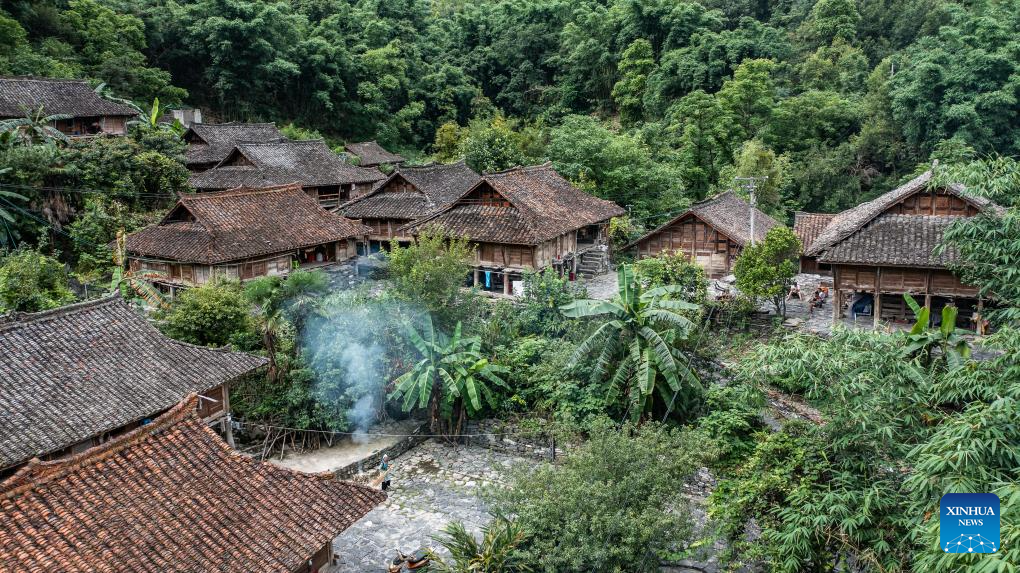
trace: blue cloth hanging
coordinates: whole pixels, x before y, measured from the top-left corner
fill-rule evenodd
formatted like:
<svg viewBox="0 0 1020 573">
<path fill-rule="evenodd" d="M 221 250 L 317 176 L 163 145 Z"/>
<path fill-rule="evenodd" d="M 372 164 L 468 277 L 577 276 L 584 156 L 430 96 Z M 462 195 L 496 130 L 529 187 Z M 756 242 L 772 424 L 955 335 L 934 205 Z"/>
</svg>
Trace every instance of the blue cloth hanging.
<svg viewBox="0 0 1020 573">
<path fill-rule="evenodd" d="M 491 271 L 486 270 L 488 271 L 485 271 L 485 287 L 487 288 L 491 288 Z"/>
</svg>

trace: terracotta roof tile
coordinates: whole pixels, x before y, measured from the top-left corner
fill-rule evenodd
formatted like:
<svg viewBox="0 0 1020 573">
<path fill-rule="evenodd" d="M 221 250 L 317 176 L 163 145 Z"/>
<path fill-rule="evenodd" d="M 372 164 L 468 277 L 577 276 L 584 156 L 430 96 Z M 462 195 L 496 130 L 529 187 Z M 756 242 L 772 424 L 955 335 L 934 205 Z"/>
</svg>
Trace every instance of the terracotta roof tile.
<svg viewBox="0 0 1020 573">
<path fill-rule="evenodd" d="M 538 166 L 520 167 L 498 173 L 486 174 L 479 183 L 446 209 L 401 228 L 415 232 L 427 225 L 437 225 L 456 235 L 461 235 L 476 241 L 529 245 L 536 245 L 587 225 L 598 223 L 624 214 L 625 210 L 612 202 L 592 196 L 574 187 L 548 164 Z M 466 197 L 483 185 L 488 185 L 508 201 L 510 206 L 497 207 L 474 204 Z"/>
<path fill-rule="evenodd" d="M 360 159 L 360 165 L 368 167 L 386 164 L 392 164 L 404 162 L 405 158 L 397 154 L 391 153 L 385 149 L 375 141 L 366 141 L 368 142 L 351 143 L 345 145 L 345 150 L 356 156 Z"/>
<path fill-rule="evenodd" d="M 343 185 L 355 183 L 373 183 L 386 178 L 379 170 L 350 165 L 334 152 L 321 140 L 310 140 L 298 141 L 283 140 L 263 143 L 238 143 L 228 156 L 215 167 L 206 171 L 192 175 L 189 183 L 198 190 L 220 190 L 242 186 L 260 187 L 298 182 L 304 187 Z M 242 158 L 251 165 L 233 165 L 234 158 Z"/>
<path fill-rule="evenodd" d="M 218 163 L 227 157 L 238 143 L 251 142 L 270 142 L 285 139 L 274 123 L 226 123 L 222 124 L 192 124 L 185 133 L 183 137 L 188 143 L 185 157 L 187 165 L 196 165 L 214 163 Z"/>
<path fill-rule="evenodd" d="M 162 222 L 131 234 L 127 238 L 127 251 L 132 254 L 185 262 L 215 264 L 283 252 L 361 236 L 371 231 L 367 227 L 325 210 L 296 184 L 262 188 L 240 188 L 219 192 L 188 194 L 181 196 L 178 203 Z"/>
<path fill-rule="evenodd" d="M 291 572 L 297 570 L 316 552 L 386 498 L 384 492 L 335 479 L 329 474 L 308 475 L 254 460 L 231 449 L 195 415 L 196 397 L 192 395 L 152 423 L 70 458 L 53 462 L 34 461 L 0 485 L 0 571 L 28 571 L 161 573 L 166 572 Z"/>
<path fill-rule="evenodd" d="M 448 206 L 480 181 L 481 177 L 462 161 L 453 164 L 398 168 L 387 179 L 376 184 L 371 192 L 341 206 L 337 211 L 344 215 L 353 218 L 372 218 L 404 220 L 413 220 L 430 215 Z M 383 191 L 391 182 L 404 180 L 413 187 L 415 191 L 407 192 Z"/>
<path fill-rule="evenodd" d="M 99 95 L 83 80 L 78 80 L 24 77 L 0 77 L 0 117 L 23 117 L 27 111 L 32 111 L 41 106 L 47 115 L 64 114 L 80 117 L 95 116 L 135 116 L 139 113 L 132 107 L 108 100 Z"/>
<path fill-rule="evenodd" d="M 806 250 L 831 221 L 835 216 L 835 214 L 821 213 L 810 213 L 797 211 L 795 215 L 793 232 L 800 239 L 802 246 L 802 250 Z"/>
<path fill-rule="evenodd" d="M 265 359 L 247 354 L 194 346 L 165 337 L 119 298 L 115 296 L 34 314 L 12 314 L 0 318 L 0 409 L 0 468 L 14 466 L 34 456 L 60 450 L 100 434 L 156 414 L 177 403 L 190 392 L 204 391 L 235 379 L 267 363 Z"/>
</svg>

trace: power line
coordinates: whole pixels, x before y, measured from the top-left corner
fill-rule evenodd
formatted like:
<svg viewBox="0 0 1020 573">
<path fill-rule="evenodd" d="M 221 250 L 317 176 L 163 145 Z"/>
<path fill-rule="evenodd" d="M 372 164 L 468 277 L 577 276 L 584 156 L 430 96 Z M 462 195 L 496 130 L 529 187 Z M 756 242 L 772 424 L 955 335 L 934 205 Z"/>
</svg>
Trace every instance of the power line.
<svg viewBox="0 0 1020 573">
<path fill-rule="evenodd" d="M 113 198 L 124 196 L 129 198 L 134 197 L 157 198 L 177 198 L 173 193 L 158 193 L 138 192 L 138 193 L 127 191 L 122 192 L 112 191 L 106 191 L 84 188 L 58 187 L 35 185 L 24 185 L 5 183 L 0 183 L 0 188 L 14 189 L 25 191 L 34 191 L 77 194 L 87 194 L 100 195 Z"/>
</svg>

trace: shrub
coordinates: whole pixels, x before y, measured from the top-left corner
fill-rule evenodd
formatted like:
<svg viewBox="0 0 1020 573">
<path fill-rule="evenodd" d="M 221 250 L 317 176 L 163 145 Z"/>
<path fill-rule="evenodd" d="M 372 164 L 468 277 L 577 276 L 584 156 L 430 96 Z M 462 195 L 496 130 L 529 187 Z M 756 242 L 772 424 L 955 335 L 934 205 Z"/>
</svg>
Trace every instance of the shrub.
<svg viewBox="0 0 1020 573">
<path fill-rule="evenodd" d="M 167 336 L 193 344 L 218 347 L 244 338 L 251 339 L 255 337 L 252 323 L 251 308 L 243 295 L 243 290 L 238 282 L 216 282 L 185 290 L 177 296 L 169 310 L 161 312 L 159 316 L 162 320 L 161 328 Z"/>
<path fill-rule="evenodd" d="M 0 312 L 18 311 L 35 312 L 50 309 L 73 302 L 75 298 L 68 285 L 68 279 L 63 265 L 55 259 L 33 250 L 19 249 L 0 259 Z"/>
</svg>

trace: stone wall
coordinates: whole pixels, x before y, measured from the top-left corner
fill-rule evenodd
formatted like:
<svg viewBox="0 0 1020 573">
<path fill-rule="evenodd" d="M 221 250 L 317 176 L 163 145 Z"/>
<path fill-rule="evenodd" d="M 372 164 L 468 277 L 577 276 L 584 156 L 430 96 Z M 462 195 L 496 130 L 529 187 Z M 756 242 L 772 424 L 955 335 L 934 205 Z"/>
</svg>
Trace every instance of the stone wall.
<svg viewBox="0 0 1020 573">
<path fill-rule="evenodd" d="M 387 455 L 391 460 L 429 439 L 427 423 L 423 423 L 414 430 L 412 434 L 387 447 L 373 452 L 364 458 L 334 471 L 336 479 L 367 483 L 375 475 L 375 471 L 381 463 L 382 456 Z"/>
</svg>

